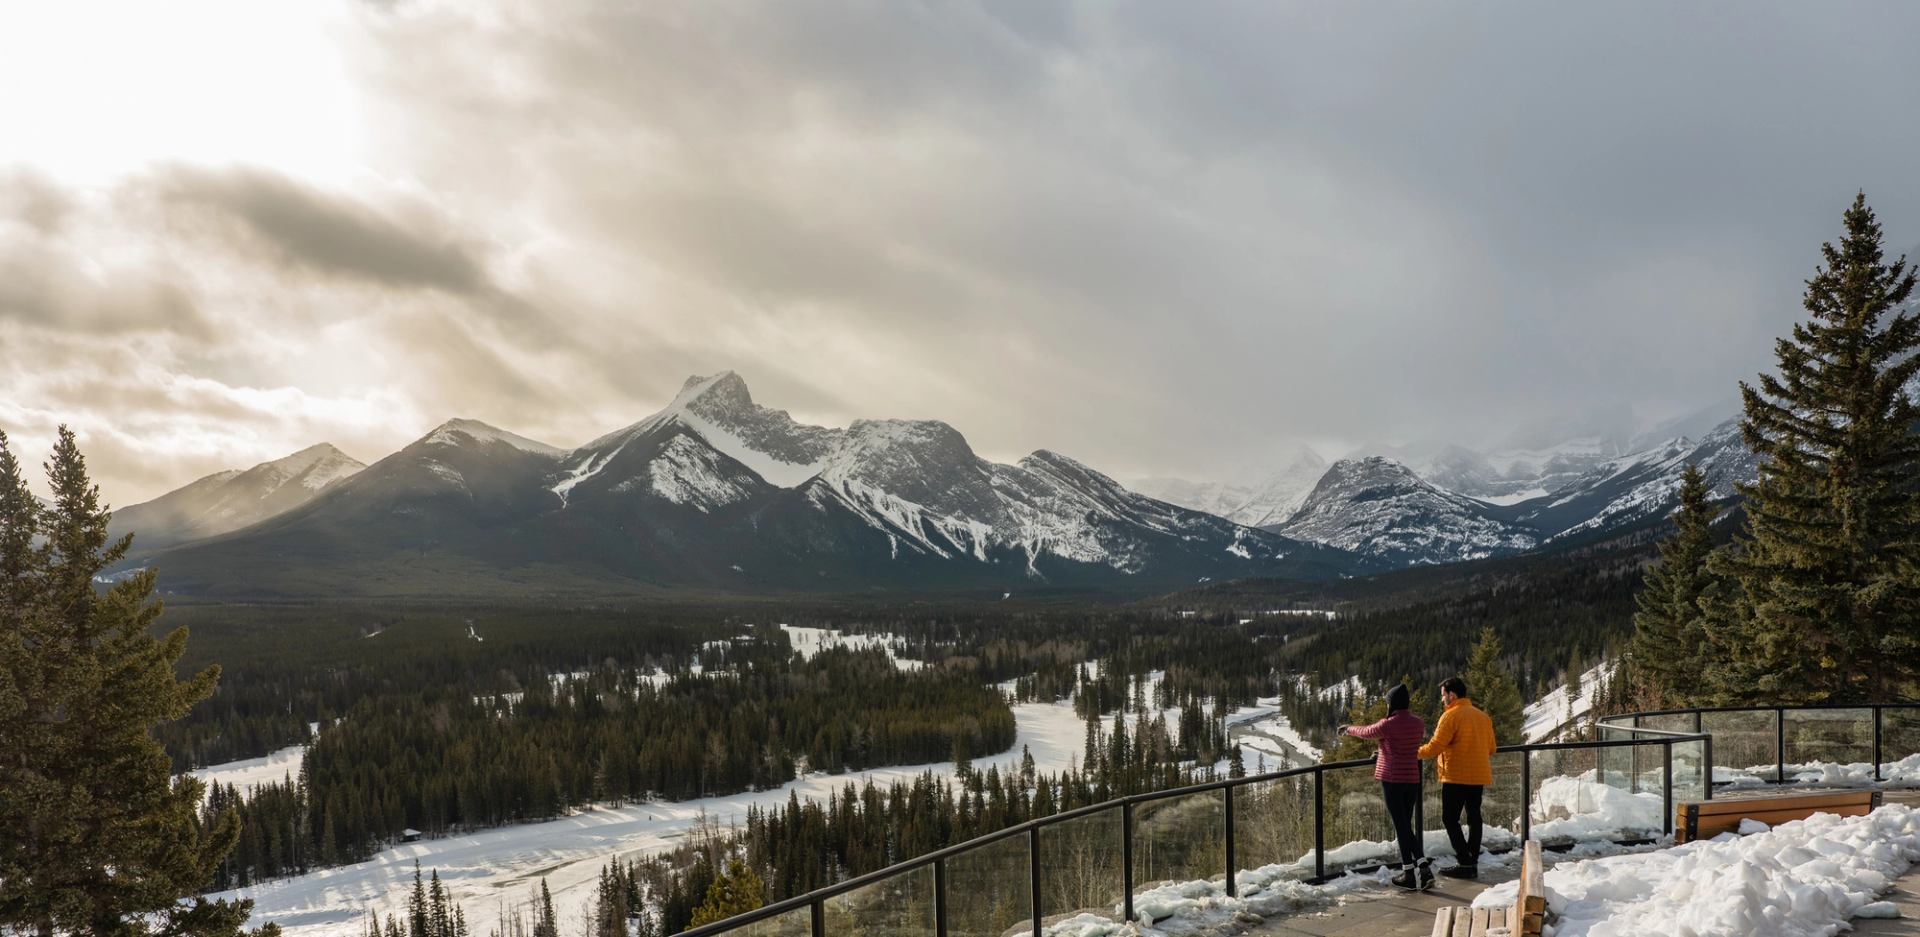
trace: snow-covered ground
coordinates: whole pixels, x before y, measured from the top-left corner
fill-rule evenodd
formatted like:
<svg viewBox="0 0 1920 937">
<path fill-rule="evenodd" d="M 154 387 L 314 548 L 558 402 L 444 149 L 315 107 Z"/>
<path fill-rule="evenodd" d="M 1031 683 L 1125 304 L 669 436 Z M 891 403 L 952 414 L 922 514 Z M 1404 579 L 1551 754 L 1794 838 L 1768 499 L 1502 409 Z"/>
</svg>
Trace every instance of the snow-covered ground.
<svg viewBox="0 0 1920 937">
<path fill-rule="evenodd" d="M 1745 837 L 1731 834 L 1658 851 L 1554 865 L 1544 873 L 1549 905 L 1562 916 L 1553 930 L 1555 937 L 1621 937 L 1654 934 L 1696 937 L 1768 934 L 1777 937 L 1827 937 L 1847 929 L 1846 921 L 1858 916 L 1889 916 L 1892 905 L 1876 900 L 1920 855 L 1920 811 L 1903 805 L 1888 805 L 1867 816 L 1843 818 L 1825 813 L 1770 829 L 1748 820 Z M 1489 889 L 1474 900 L 1476 908 L 1512 904 L 1517 885 L 1510 883 Z"/>
<path fill-rule="evenodd" d="M 1556 686 L 1524 709 L 1523 735 L 1528 743 L 1548 740 L 1565 727 L 1585 719 L 1591 711 L 1596 693 L 1602 680 L 1610 676 L 1618 662 L 1604 661 L 1580 675 L 1580 692 L 1570 703 L 1563 686 Z"/>
<path fill-rule="evenodd" d="M 1869 762 L 1839 763 L 1826 762 L 1792 763 L 1785 765 L 1786 777 L 1792 781 L 1823 786 L 1855 787 L 1920 788 L 1920 753 L 1897 761 L 1882 764 L 1878 782 L 1874 776 L 1874 766 Z M 1762 765 L 1739 769 L 1715 765 L 1714 778 L 1716 783 L 1746 786 L 1761 784 L 1774 777 L 1780 766 Z"/>
<path fill-rule="evenodd" d="M 1262 770 L 1257 762 L 1264 761 L 1264 771 L 1277 771 L 1319 762 L 1323 753 L 1303 737 L 1280 711 L 1278 697 L 1260 699 L 1256 705 L 1238 709 L 1227 717 L 1228 742 L 1241 745 L 1244 765 L 1250 773 L 1258 773 Z"/>
<path fill-rule="evenodd" d="M 796 626 L 781 624 L 781 628 L 796 651 L 808 659 L 828 647 L 843 647 L 855 650 L 878 647 L 899 670 L 917 670 L 925 666 L 923 661 L 899 657 L 895 650 L 898 640 L 894 635 L 883 633 L 846 633 L 839 630 Z"/>
<path fill-rule="evenodd" d="M 1303 880 L 1312 874 L 1313 857 L 1310 853 L 1298 862 L 1274 864 L 1236 874 L 1236 897 L 1228 897 L 1219 881 L 1196 881 L 1163 885 L 1138 892 L 1133 903 L 1141 922 L 1119 923 L 1120 907 L 1105 914 L 1083 913 L 1044 927 L 1044 937 L 1213 937 L 1240 932 L 1260 918 L 1321 910 L 1337 905 L 1403 894 L 1388 882 L 1393 872 L 1385 868 L 1365 873 L 1347 873 L 1316 886 Z M 1518 863 L 1517 840 L 1510 832 L 1488 828 L 1487 846 L 1509 850 L 1502 853 L 1483 855 L 1480 868 L 1492 871 L 1508 868 Z M 1654 846 L 1624 847 L 1608 842 L 1578 843 L 1565 854 L 1554 854 L 1550 862 L 1633 853 Z M 1452 865 L 1444 833 L 1430 831 L 1426 836 L 1426 848 L 1438 869 Z M 1352 856 L 1395 849 L 1390 843 L 1352 844 Z"/>
<path fill-rule="evenodd" d="M 673 803 L 642 804 L 585 811 L 570 817 L 399 845 L 382 851 L 371 860 L 220 894 L 255 899 L 254 924 L 275 921 L 295 937 L 357 937 L 369 907 L 383 915 L 403 909 L 416 860 L 422 870 L 436 870 L 464 909 L 473 932 L 483 935 L 499 921 L 504 903 L 518 904 L 542 877 L 547 879 L 566 930 L 580 930 L 579 919 L 592 897 L 600 868 L 612 857 L 630 858 L 670 848 L 705 816 L 721 825 L 744 821 L 749 806 L 784 806 L 791 791 L 803 799 L 824 800 L 830 792 L 870 779 L 879 784 L 910 779 L 926 771 L 950 777 L 955 766 L 950 762 L 835 775 L 815 774 L 776 789 Z M 1023 747 L 1030 749 L 1040 772 L 1058 772 L 1081 760 L 1085 729 L 1069 702 L 1015 704 L 1017 738 L 1009 752 L 975 760 L 975 769 L 1018 770 Z"/>
<path fill-rule="evenodd" d="M 305 753 L 304 744 L 280 749 L 262 757 L 219 764 L 190 771 L 191 775 L 209 784 L 232 785 L 244 794 L 263 784 L 277 783 L 291 777 L 297 779 L 300 775 Z"/>
</svg>

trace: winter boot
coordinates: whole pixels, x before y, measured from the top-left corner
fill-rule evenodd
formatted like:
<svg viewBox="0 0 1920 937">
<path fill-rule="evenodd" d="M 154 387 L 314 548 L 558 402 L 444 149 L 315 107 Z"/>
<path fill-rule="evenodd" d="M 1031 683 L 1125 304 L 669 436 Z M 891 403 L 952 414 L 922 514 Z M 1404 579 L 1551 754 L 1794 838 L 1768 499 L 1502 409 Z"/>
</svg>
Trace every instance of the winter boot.
<svg viewBox="0 0 1920 937">
<path fill-rule="evenodd" d="M 1414 890 L 1418 888 L 1415 869 L 1412 865 L 1401 865 L 1399 873 L 1391 879 L 1391 884 L 1407 890 Z"/>
<path fill-rule="evenodd" d="M 1429 859 L 1421 858 L 1417 864 L 1418 889 L 1422 891 L 1430 890 L 1435 885 L 1435 876 Z"/>
</svg>

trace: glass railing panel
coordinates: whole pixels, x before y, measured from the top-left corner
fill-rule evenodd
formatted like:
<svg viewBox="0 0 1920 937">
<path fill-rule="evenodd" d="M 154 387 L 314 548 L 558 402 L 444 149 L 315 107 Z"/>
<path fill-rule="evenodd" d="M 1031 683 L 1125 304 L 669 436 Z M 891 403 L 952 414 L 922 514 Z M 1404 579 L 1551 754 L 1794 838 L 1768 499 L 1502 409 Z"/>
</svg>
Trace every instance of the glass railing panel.
<svg viewBox="0 0 1920 937">
<path fill-rule="evenodd" d="M 1661 746 L 1603 746 L 1530 752 L 1532 789 L 1531 814 L 1533 838 L 1547 845 L 1562 845 L 1579 842 L 1650 838 L 1662 831 L 1664 808 L 1664 760 Z M 1650 793 L 1641 789 L 1641 749 L 1651 749 L 1661 779 Z"/>
<path fill-rule="evenodd" d="M 1030 934 L 1032 895 L 1029 862 L 1030 843 L 1027 834 L 1009 836 L 949 857 L 944 862 L 948 899 L 948 933 L 954 937 L 997 937 L 1014 932 Z"/>
<path fill-rule="evenodd" d="M 1039 828 L 1043 924 L 1050 925 L 1084 914 L 1101 921 L 1120 922 L 1119 909 L 1124 895 L 1123 854 L 1123 821 L 1121 808 L 1117 806 Z"/>
<path fill-rule="evenodd" d="M 728 934 L 743 937 L 808 937 L 811 933 L 811 908 L 803 907 L 731 929 Z"/>
<path fill-rule="evenodd" d="M 1882 709 L 1882 745 L 1881 750 L 1882 778 L 1889 783 L 1911 786 L 1920 782 L 1920 707 L 1887 707 Z"/>
<path fill-rule="evenodd" d="M 1225 872 L 1225 791 L 1216 790 L 1137 803 L 1133 808 L 1133 877 L 1136 895 L 1162 885 L 1202 881 L 1223 881 Z"/>
<path fill-rule="evenodd" d="M 933 866 L 926 865 L 898 873 L 863 887 L 824 900 L 824 923 L 826 933 L 851 937 L 903 937 L 907 935 L 932 935 L 936 932 L 935 903 L 935 879 Z"/>
<path fill-rule="evenodd" d="M 1677 742 L 1672 744 L 1673 770 L 1673 795 L 1675 803 L 1704 800 L 1707 796 L 1707 778 L 1705 760 L 1705 740 Z"/>
<path fill-rule="evenodd" d="M 1398 851 L 1390 818 L 1385 809 L 1380 782 L 1373 778 L 1373 763 L 1353 767 L 1329 769 L 1324 772 L 1326 875 L 1333 876 L 1348 870 L 1398 861 Z"/>
<path fill-rule="evenodd" d="M 1872 750 L 1873 718 L 1871 709 L 1784 710 L 1784 744 L 1789 780 L 1812 783 L 1846 785 L 1870 784 L 1873 780 Z"/>
<path fill-rule="evenodd" d="M 1276 880 L 1304 880 L 1314 876 L 1314 800 L 1313 775 L 1306 774 L 1234 787 L 1236 882 L 1242 895 L 1250 894 L 1250 889 L 1263 889 Z"/>
<path fill-rule="evenodd" d="M 1721 711 L 1701 714 L 1702 731 L 1712 736 L 1716 783 L 1737 786 L 1751 785 L 1767 779 L 1777 779 L 1777 712 L 1771 709 Z"/>
</svg>

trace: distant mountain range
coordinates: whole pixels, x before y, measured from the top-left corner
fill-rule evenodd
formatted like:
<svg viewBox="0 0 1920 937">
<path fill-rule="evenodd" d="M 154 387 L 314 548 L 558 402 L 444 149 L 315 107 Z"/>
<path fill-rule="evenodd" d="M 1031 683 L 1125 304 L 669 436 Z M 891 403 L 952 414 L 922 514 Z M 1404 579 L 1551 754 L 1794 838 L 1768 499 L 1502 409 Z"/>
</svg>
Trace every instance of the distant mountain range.
<svg viewBox="0 0 1920 937">
<path fill-rule="evenodd" d="M 574 449 L 564 450 L 471 420 L 454 420 L 368 467 L 323 444 L 247 470 L 218 473 L 115 515 L 113 530 L 137 532 L 136 548 L 125 568 L 158 566 L 163 590 L 230 597 L 608 595 L 672 590 L 861 592 L 1078 590 L 1136 593 L 1237 577 L 1328 578 L 1515 554 L 1622 530 L 1671 511 L 1685 465 L 1700 465 L 1718 498 L 1757 474 L 1734 417 L 1711 423 L 1697 413 L 1659 427 L 1706 432 L 1655 441 L 1616 433 L 1541 444 L 1534 430 L 1520 447 L 1486 454 L 1454 445 L 1417 457 L 1356 456 L 1327 464 L 1313 451 L 1299 448 L 1257 484 L 1235 485 L 1150 477 L 1128 486 L 1065 456 L 1041 449 L 1009 466 L 981 459 L 958 430 L 939 421 L 859 420 L 844 428 L 810 426 L 755 402 L 738 374 L 691 378 L 664 410 Z"/>
<path fill-rule="evenodd" d="M 405 448 L 357 471 L 308 451 L 243 473 L 217 475 L 122 513 L 118 524 L 137 533 L 137 566 L 154 565 L 165 591 L 229 597 L 619 594 L 665 590 L 853 592 L 967 589 L 1086 589 L 1136 592 L 1239 576 L 1329 577 L 1384 568 L 1379 560 L 1265 531 L 1141 495 L 1067 457 L 1042 449 L 1009 466 L 978 458 L 958 430 L 937 421 L 861 420 L 844 429 L 808 426 L 754 402 L 744 381 L 732 372 L 689 380 L 662 412 L 569 451 L 468 420 L 451 420 Z M 264 504 L 278 494 L 243 499 L 240 492 L 289 490 L 324 476 L 291 471 L 307 463 L 330 466 L 331 478 L 301 499 L 286 494 L 271 514 L 249 516 L 227 506 Z"/>
</svg>

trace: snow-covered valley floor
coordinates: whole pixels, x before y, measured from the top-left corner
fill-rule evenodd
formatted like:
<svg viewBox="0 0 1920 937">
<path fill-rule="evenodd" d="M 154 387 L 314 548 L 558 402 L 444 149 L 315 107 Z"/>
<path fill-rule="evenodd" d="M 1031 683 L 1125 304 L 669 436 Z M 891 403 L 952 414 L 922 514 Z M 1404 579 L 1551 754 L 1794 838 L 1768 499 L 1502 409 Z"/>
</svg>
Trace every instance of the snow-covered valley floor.
<svg viewBox="0 0 1920 937">
<path fill-rule="evenodd" d="M 804 799 L 824 800 L 830 792 L 871 779 L 879 785 L 929 772 L 951 777 L 955 766 L 951 762 L 833 775 L 816 774 L 775 789 L 682 802 L 637 804 L 589 810 L 558 820 L 512 826 L 392 846 L 366 862 L 324 870 L 220 894 L 254 899 L 254 924 L 275 921 L 295 937 L 357 936 L 368 908 L 384 914 L 402 911 L 416 860 L 423 871 L 435 869 L 465 911 L 473 933 L 484 934 L 496 925 L 504 908 L 524 902 L 530 887 L 546 877 L 566 931 L 580 931 L 580 917 L 592 896 L 600 868 L 612 857 L 628 858 L 668 849 L 705 817 L 720 824 L 743 822 L 749 808 L 785 804 L 790 792 Z M 1015 704 L 1017 739 L 1008 752 L 974 761 L 975 769 L 1018 770 L 1023 748 L 1030 750 L 1041 772 L 1061 771 L 1080 760 L 1085 730 L 1069 702 Z M 266 771 L 267 764 L 212 767 L 196 774 L 221 777 L 223 782 Z M 279 780 L 279 765 L 288 763 L 283 751 L 258 762 L 281 758 L 268 780 Z"/>
</svg>

